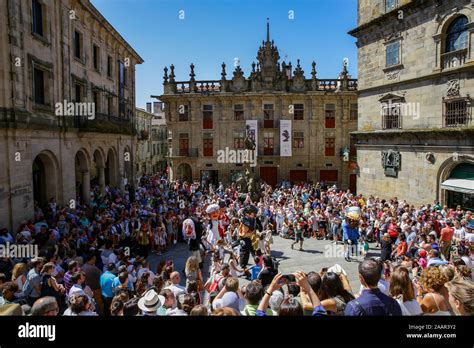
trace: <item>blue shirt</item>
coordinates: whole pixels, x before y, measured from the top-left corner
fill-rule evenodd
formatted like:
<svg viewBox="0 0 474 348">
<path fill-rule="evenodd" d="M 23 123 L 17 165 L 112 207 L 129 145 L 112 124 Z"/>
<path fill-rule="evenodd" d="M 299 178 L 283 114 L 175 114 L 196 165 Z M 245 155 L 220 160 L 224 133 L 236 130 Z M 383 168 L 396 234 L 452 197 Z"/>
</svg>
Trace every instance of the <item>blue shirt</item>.
<svg viewBox="0 0 474 348">
<path fill-rule="evenodd" d="M 112 289 L 120 285 L 120 281 L 118 276 L 116 276 L 113 281 L 112 285 Z M 128 286 L 127 284 L 128 289 L 133 291 L 133 284 L 129 278 L 128 281 Z"/>
<path fill-rule="evenodd" d="M 112 298 L 113 296 L 113 283 L 116 276 L 112 273 L 109 271 L 105 271 L 100 277 L 100 285 L 102 292 L 103 297 Z"/>
<path fill-rule="evenodd" d="M 358 240 L 359 236 L 358 227 L 356 228 L 351 228 L 347 222 L 345 221 L 344 220 L 342 224 L 343 236 L 343 240 L 351 240 L 354 242 Z"/>
<path fill-rule="evenodd" d="M 378 289 L 365 289 L 360 297 L 347 303 L 344 315 L 347 316 L 387 316 L 392 315 L 401 316 L 402 314 L 401 309 L 397 301 L 383 293 Z"/>
<path fill-rule="evenodd" d="M 447 261 L 445 261 L 438 257 L 439 258 L 432 258 L 428 261 L 427 265 L 428 267 L 433 266 L 437 266 L 444 265 L 450 263 Z"/>
</svg>

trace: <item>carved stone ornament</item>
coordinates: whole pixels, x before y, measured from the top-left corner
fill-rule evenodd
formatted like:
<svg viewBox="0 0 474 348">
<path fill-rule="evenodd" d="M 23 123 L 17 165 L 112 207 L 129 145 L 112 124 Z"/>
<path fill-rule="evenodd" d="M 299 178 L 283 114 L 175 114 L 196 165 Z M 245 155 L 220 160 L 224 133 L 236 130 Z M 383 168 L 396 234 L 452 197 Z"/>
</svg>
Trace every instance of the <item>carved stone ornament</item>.
<svg viewBox="0 0 474 348">
<path fill-rule="evenodd" d="M 232 90 L 235 91 L 242 91 L 246 89 L 246 83 L 245 78 L 241 77 L 234 77 L 232 85 Z"/>
<path fill-rule="evenodd" d="M 384 168 L 384 172 L 385 176 L 393 177 L 397 177 L 401 164 L 401 157 L 400 152 L 396 151 L 389 149 L 391 150 L 388 150 L 382 151 L 382 165 Z"/>
<path fill-rule="evenodd" d="M 448 81 L 447 86 L 447 96 L 450 97 L 456 97 L 460 96 L 460 85 L 459 80 L 455 79 Z"/>
<path fill-rule="evenodd" d="M 292 90 L 297 91 L 304 91 L 306 88 L 305 81 L 303 77 L 297 77 L 293 79 L 293 83 Z"/>
<path fill-rule="evenodd" d="M 387 80 L 395 80 L 399 78 L 400 72 L 398 69 L 397 71 L 393 71 L 389 72 L 386 73 Z"/>
</svg>

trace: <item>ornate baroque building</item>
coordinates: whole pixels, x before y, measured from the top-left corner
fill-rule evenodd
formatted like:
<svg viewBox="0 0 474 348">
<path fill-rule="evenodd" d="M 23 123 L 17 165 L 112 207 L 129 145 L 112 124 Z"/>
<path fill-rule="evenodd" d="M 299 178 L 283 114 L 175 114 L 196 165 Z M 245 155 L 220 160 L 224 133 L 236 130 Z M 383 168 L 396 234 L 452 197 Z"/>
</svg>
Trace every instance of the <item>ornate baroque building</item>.
<svg viewBox="0 0 474 348">
<path fill-rule="evenodd" d="M 132 125 L 135 109 L 135 65 L 144 61 L 88 0 L 65 0 L 57 1 L 35 0 L 2 0 L 0 7 L 0 150 L 0 226 L 15 229 L 20 221 L 33 217 L 35 200 L 41 206 L 53 199 L 60 205 L 89 201 L 91 185 L 97 185 L 102 189 L 107 185 L 118 186 L 133 179 L 133 158 L 135 137 Z M 58 103 L 64 103 L 64 110 L 56 108 Z"/>
<path fill-rule="evenodd" d="M 474 0 L 359 0 L 358 27 L 349 33 L 357 38 L 359 62 L 359 112 L 358 131 L 353 133 L 357 138 L 358 162 L 360 177 L 358 181 L 358 192 L 382 197 L 395 196 L 415 204 L 428 203 L 438 200 L 451 206 L 459 204 L 474 210 L 474 129 L 472 119 L 472 95 L 474 91 Z"/>
<path fill-rule="evenodd" d="M 311 78 L 306 78 L 299 61 L 294 69 L 291 63 L 280 62 L 278 49 L 270 38 L 269 27 L 267 23 L 267 35 L 258 51 L 257 62 L 252 64 L 252 70 L 247 77 L 238 63 L 229 79 L 223 62 L 220 80 L 199 81 L 195 79 L 194 64 L 190 66 L 190 80 L 176 82 L 174 66 L 165 67 L 164 82 L 164 95 L 155 97 L 165 102 L 165 113 L 170 136 L 169 143 L 169 161 L 171 178 L 229 182 L 242 174 L 246 164 L 239 163 L 231 153 L 235 150 L 243 149 L 248 127 L 257 144 L 255 165 L 252 170 L 263 180 L 273 185 L 282 180 L 289 180 L 293 182 L 325 180 L 346 189 L 350 187 L 355 191 L 356 175 L 354 170 L 355 148 L 351 142 L 349 133 L 357 129 L 357 80 L 351 79 L 345 65 L 338 79 L 317 79 L 316 64 L 312 63 Z"/>
</svg>

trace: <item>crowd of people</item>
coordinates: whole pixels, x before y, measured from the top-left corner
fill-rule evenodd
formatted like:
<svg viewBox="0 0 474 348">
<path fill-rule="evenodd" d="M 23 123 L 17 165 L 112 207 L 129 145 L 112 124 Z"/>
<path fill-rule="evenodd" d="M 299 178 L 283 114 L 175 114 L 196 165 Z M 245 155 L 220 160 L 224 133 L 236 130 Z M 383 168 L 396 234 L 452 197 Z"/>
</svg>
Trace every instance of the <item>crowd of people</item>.
<svg viewBox="0 0 474 348">
<path fill-rule="evenodd" d="M 39 247 L 39 255 L 33 259 L 0 258 L 0 314 L 7 315 L 149 316 L 202 315 L 230 316 L 343 315 L 472 315 L 474 311 L 474 287 L 472 275 L 472 257 L 474 249 L 474 220 L 471 211 L 443 206 L 437 202 L 416 207 L 396 198 L 386 200 L 375 197 L 357 196 L 322 183 L 293 185 L 283 182 L 275 188 L 262 183 L 260 201 L 253 202 L 250 194 L 242 193 L 235 184 L 215 186 L 168 180 L 165 174 L 141 177 L 135 188 L 128 186 L 125 190 L 93 187 L 89 204 L 78 204 L 74 207 L 60 207 L 52 200 L 44 207 L 35 206 L 35 218 L 21 224 L 16 231 L 0 230 L 0 243 L 33 244 Z M 305 239 L 313 238 L 344 245 L 344 262 L 358 262 L 360 289 L 352 289 L 346 272 L 340 264 L 306 273 L 298 270 L 290 274 L 282 274 L 271 250 L 274 238 L 288 238 L 292 248 L 303 250 Z M 187 261 L 182 270 L 166 255 L 178 243 L 186 243 Z M 150 255 L 161 260 L 155 268 L 150 266 Z"/>
</svg>

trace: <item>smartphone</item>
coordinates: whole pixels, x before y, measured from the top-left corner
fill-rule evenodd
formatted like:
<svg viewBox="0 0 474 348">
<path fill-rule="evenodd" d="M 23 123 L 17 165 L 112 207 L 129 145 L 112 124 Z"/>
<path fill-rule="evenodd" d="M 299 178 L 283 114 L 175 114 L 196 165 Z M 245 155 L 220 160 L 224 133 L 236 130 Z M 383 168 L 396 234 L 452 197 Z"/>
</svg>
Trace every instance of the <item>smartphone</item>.
<svg viewBox="0 0 474 348">
<path fill-rule="evenodd" d="M 288 275 L 284 275 L 283 274 L 282 279 L 284 279 L 288 282 L 295 282 L 296 280 L 294 275 L 292 274 L 286 274 Z"/>
</svg>

